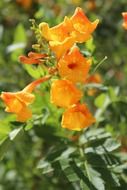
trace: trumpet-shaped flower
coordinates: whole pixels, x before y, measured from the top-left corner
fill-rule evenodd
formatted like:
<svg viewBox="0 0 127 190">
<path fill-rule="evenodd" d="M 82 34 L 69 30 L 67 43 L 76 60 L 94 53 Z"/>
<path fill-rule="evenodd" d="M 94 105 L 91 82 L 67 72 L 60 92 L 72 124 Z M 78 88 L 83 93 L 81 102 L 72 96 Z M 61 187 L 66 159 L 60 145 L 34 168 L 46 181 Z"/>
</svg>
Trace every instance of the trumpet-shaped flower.
<svg viewBox="0 0 127 190">
<path fill-rule="evenodd" d="M 13 113 L 17 115 L 17 120 L 21 122 L 25 122 L 28 119 L 32 117 L 32 113 L 28 106 L 34 101 L 35 97 L 32 93 L 32 92 L 37 85 L 49 79 L 48 75 L 47 77 L 39 79 L 31 83 L 27 86 L 21 91 L 15 92 L 14 93 L 8 92 L 2 92 L 1 96 L 0 97 L 5 103 L 6 105 L 5 111 L 8 112 Z"/>
<path fill-rule="evenodd" d="M 74 30 L 73 35 L 75 35 L 75 39 L 77 43 L 78 42 L 81 43 L 86 41 L 91 37 L 91 33 L 95 30 L 99 22 L 99 20 L 97 19 L 93 22 L 92 22 L 87 18 L 82 9 L 78 7 L 78 9 L 77 7 L 73 16 L 72 16 L 70 20 L 72 21 L 72 26 L 73 24 Z"/>
<path fill-rule="evenodd" d="M 127 31 L 127 12 L 123 12 L 122 14 L 124 21 L 122 25 L 123 25 L 124 29 L 126 29 Z"/>
<path fill-rule="evenodd" d="M 81 43 L 84 42 L 90 38 L 91 34 L 95 29 L 98 23 L 98 20 L 94 21 L 95 22 L 90 22 L 83 12 L 84 11 L 80 8 L 77 8 L 75 11 L 74 15 L 71 18 L 65 17 L 64 21 L 60 24 L 51 28 L 48 27 L 50 26 L 46 23 L 42 22 L 39 26 L 41 33 L 44 38 L 49 41 L 49 42 L 50 47 L 52 50 L 56 55 L 58 59 L 69 49 L 77 42 Z"/>
<path fill-rule="evenodd" d="M 76 87 L 71 81 L 65 80 L 56 80 L 52 83 L 51 90 L 51 102 L 58 106 L 63 107 L 69 107 L 69 106 L 74 104 L 78 102 L 81 98 L 82 96 L 82 92 L 78 89 Z"/>
<path fill-rule="evenodd" d="M 84 83 L 85 81 L 90 68 L 91 63 L 91 59 L 89 59 L 87 60 L 80 52 L 78 48 L 79 47 L 74 46 L 71 50 L 60 59 L 58 63 L 58 69 L 60 76 L 75 83 L 77 82 L 81 82 Z"/>
<path fill-rule="evenodd" d="M 95 118 L 94 118 L 85 104 L 76 104 L 72 106 L 65 111 L 62 117 L 62 127 L 65 128 L 69 129 L 70 130 L 74 130 L 79 131 L 83 129 L 83 128 L 87 128 L 88 127 L 95 122 Z"/>
<path fill-rule="evenodd" d="M 64 21 L 60 24 L 54 27 L 51 28 L 50 29 L 48 24 L 43 22 L 43 23 L 40 24 L 39 27 L 41 31 L 42 35 L 45 39 L 49 41 L 50 48 L 52 49 L 52 50 L 56 55 L 58 59 L 75 43 L 75 38 L 72 36 L 70 34 L 73 29 L 72 23 L 68 17 L 65 17 Z"/>
<path fill-rule="evenodd" d="M 58 25 L 55 26 L 51 28 L 50 29 L 48 24 L 44 22 L 40 23 L 39 27 L 41 31 L 42 36 L 49 41 L 57 41 L 61 42 L 65 40 L 65 38 L 70 37 L 70 33 L 73 29 L 73 27 L 72 23 L 68 17 L 65 17 L 63 22 Z"/>
</svg>

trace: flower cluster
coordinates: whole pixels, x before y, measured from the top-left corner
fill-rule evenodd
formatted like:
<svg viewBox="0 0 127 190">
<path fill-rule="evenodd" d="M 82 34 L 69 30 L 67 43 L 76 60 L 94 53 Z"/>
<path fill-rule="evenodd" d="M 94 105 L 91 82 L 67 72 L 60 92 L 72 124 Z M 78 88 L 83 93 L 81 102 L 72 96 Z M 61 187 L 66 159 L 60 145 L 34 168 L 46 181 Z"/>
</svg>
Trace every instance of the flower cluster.
<svg viewBox="0 0 127 190">
<path fill-rule="evenodd" d="M 77 8 L 74 14 L 71 18 L 65 17 L 63 22 L 55 27 L 49 28 L 48 23 L 41 23 L 39 27 L 41 31 L 42 36 L 49 42 L 50 47 L 55 54 L 57 58 L 57 67 L 60 78 L 54 81 L 51 86 L 51 102 L 58 106 L 66 109 L 62 117 L 62 127 L 67 129 L 80 131 L 80 130 L 89 126 L 96 121 L 90 112 L 88 108 L 85 104 L 81 104 L 80 101 L 84 93 L 76 86 L 79 84 L 84 84 L 86 80 L 91 64 L 91 58 L 89 59 L 85 58 L 80 51 L 80 50 L 76 45 L 76 43 L 81 43 L 85 42 L 90 38 L 92 33 L 95 29 L 98 23 L 98 20 L 94 21 L 93 23 L 89 21 L 83 12 L 82 8 Z"/>
<path fill-rule="evenodd" d="M 55 105 L 65 109 L 62 118 L 62 127 L 67 129 L 80 131 L 80 130 L 89 126 L 95 122 L 95 119 L 89 110 L 86 104 L 81 104 L 81 99 L 83 95 L 81 88 L 82 84 L 85 85 L 88 81 L 88 75 L 91 65 L 91 58 L 84 57 L 76 43 L 81 43 L 85 42 L 90 38 L 92 33 L 96 28 L 98 23 L 98 19 L 93 22 L 88 19 L 81 8 L 76 8 L 74 15 L 71 18 L 65 17 L 63 22 L 60 24 L 51 28 L 50 28 L 48 24 L 43 22 L 39 25 L 39 29 L 41 37 L 47 42 L 48 46 L 48 51 L 49 49 L 55 54 L 53 54 L 56 61 L 54 66 L 46 65 L 46 60 L 50 59 L 50 55 L 44 51 L 40 51 L 39 53 L 31 52 L 28 55 L 28 57 L 23 55 L 19 58 L 22 63 L 27 64 L 39 64 L 44 65 L 48 70 L 49 74 L 33 82 L 27 86 L 21 91 L 13 93 L 7 92 L 3 92 L 1 95 L 1 99 L 5 102 L 6 106 L 5 111 L 13 113 L 17 115 L 17 120 L 23 122 L 32 117 L 31 109 L 27 107 L 34 101 L 35 97 L 32 92 L 38 84 L 50 79 L 55 73 L 55 78 L 57 75 L 57 79 L 53 79 L 51 84 L 50 99 L 51 103 L 55 104 Z"/>
</svg>

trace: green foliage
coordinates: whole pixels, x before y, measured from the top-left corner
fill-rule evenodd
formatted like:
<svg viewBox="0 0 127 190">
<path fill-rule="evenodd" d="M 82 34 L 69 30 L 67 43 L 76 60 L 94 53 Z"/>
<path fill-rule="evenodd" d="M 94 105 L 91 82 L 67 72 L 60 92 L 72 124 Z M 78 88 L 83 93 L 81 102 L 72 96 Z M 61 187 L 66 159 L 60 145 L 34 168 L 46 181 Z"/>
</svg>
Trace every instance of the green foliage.
<svg viewBox="0 0 127 190">
<path fill-rule="evenodd" d="M 22 53 L 23 55 L 24 50 L 24 46 L 25 48 L 27 39 L 26 37 L 26 32 L 22 24 L 18 24 L 16 27 L 14 34 L 14 37 L 13 44 L 11 45 L 7 48 L 8 52 L 12 52 L 11 55 L 12 62 L 13 61 L 17 61 L 17 57 L 21 55 Z"/>
<path fill-rule="evenodd" d="M 64 175 L 65 175 L 68 181 L 73 184 L 73 189 L 80 189 L 84 189 L 84 186 L 86 189 L 99 190 L 116 189 L 121 186 L 121 183 L 123 172 L 121 169 L 122 168 L 122 164 L 118 156 L 114 152 L 121 146 L 116 140 L 112 139 L 111 134 L 106 132 L 104 129 L 89 129 L 80 136 L 78 141 L 74 142 L 65 140 L 62 144 L 58 144 L 57 149 L 56 147 L 45 154 L 45 157 L 39 161 L 38 167 L 46 177 L 52 179 L 52 177 L 59 173 L 60 167 L 62 170 L 60 174 L 59 179 Z M 117 172 L 116 173 L 115 168 L 118 168 Z M 58 165 L 58 167 L 55 166 Z"/>
</svg>

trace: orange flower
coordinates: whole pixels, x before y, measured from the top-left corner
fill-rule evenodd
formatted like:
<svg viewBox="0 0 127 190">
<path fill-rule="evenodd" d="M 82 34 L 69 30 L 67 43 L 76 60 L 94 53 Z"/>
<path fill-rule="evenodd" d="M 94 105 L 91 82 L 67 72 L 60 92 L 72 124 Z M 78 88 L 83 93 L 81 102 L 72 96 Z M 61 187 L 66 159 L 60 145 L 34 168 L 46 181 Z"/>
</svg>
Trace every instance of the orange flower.
<svg viewBox="0 0 127 190">
<path fill-rule="evenodd" d="M 30 109 L 28 108 L 29 104 L 33 103 L 35 96 L 32 94 L 31 94 L 35 87 L 39 84 L 49 79 L 49 76 L 42 78 L 35 81 L 31 83 L 27 86 L 21 91 L 13 93 L 9 92 L 2 92 L 1 96 L 0 97 L 5 103 L 6 105 L 5 111 L 8 112 L 13 113 L 17 115 L 17 120 L 21 122 L 25 122 L 28 119 L 32 117 L 32 113 Z"/>
<path fill-rule="evenodd" d="M 100 74 L 98 73 L 94 74 L 90 76 L 89 76 L 85 82 L 86 83 L 102 83 L 102 78 Z"/>
<path fill-rule="evenodd" d="M 82 93 L 79 89 L 78 90 L 75 86 L 71 81 L 65 80 L 56 80 L 52 83 L 51 90 L 51 102 L 58 106 L 63 107 L 68 107 L 73 104 L 77 103 L 81 98 L 82 97 Z"/>
<path fill-rule="evenodd" d="M 72 24 L 74 28 L 74 33 L 72 34 L 76 36 L 75 37 L 76 42 L 77 42 L 81 43 L 86 41 L 91 37 L 91 33 L 95 30 L 99 22 L 99 21 L 97 18 L 94 22 L 90 22 L 89 20 L 84 13 L 82 9 L 78 7 L 78 9 L 77 7 L 74 14 L 71 18 Z"/>
<path fill-rule="evenodd" d="M 67 51 L 68 50 L 74 45 L 75 41 L 73 37 L 69 37 L 67 38 L 62 42 L 54 41 L 50 41 L 49 44 L 53 52 L 56 54 L 57 58 L 57 59 L 61 59 L 59 58 L 63 56 L 61 55 L 64 55 Z"/>
<path fill-rule="evenodd" d="M 49 41 L 49 44 L 52 50 L 56 55 L 58 59 L 75 43 L 75 39 L 70 34 L 73 29 L 72 23 L 71 23 L 69 18 L 67 17 L 65 17 L 63 22 L 56 26 L 51 28 L 48 27 L 50 26 L 46 23 L 44 23 L 44 22 L 39 25 L 39 27 L 41 31 L 42 36 L 47 40 Z"/>
<path fill-rule="evenodd" d="M 94 11 L 97 7 L 96 2 L 96 0 L 90 0 L 87 2 L 87 6 L 90 11 Z"/>
<path fill-rule="evenodd" d="M 86 128 L 92 124 L 96 121 L 95 118 L 94 118 L 85 104 L 76 104 L 66 110 L 63 115 L 62 118 L 62 127 L 65 128 L 69 129 L 70 130 L 74 130 L 79 131 L 83 129 L 84 128 Z"/>
<path fill-rule="evenodd" d="M 27 57 L 23 55 L 19 56 L 19 61 L 25 64 L 39 64 L 43 62 L 39 59 L 42 59 L 48 56 L 45 54 L 37 53 L 33 52 L 29 52 L 28 55 L 28 57 Z"/>
<path fill-rule="evenodd" d="M 44 38 L 49 41 L 50 48 L 52 49 L 52 50 L 56 55 L 58 59 L 69 49 L 73 46 L 75 42 L 79 42 L 80 43 L 84 42 L 89 39 L 91 34 L 95 29 L 99 21 L 97 20 L 91 23 L 88 19 L 84 14 L 82 9 L 81 8 L 77 8 L 75 11 L 74 15 L 71 18 L 65 17 L 63 22 L 60 24 L 54 27 L 51 28 L 50 29 L 48 24 L 43 22 L 39 26 L 41 33 Z"/>
<path fill-rule="evenodd" d="M 24 9 L 29 9 L 30 8 L 32 4 L 32 0 L 16 0 L 18 4 L 19 3 Z"/>
<path fill-rule="evenodd" d="M 78 82 L 82 82 L 84 83 L 85 81 L 90 68 L 91 63 L 91 59 L 89 59 L 87 60 L 80 52 L 78 48 L 79 47 L 74 46 L 71 50 L 60 59 L 58 63 L 58 69 L 60 76 L 75 83 Z"/>
<path fill-rule="evenodd" d="M 123 12 L 122 14 L 124 21 L 122 25 L 126 31 L 127 29 L 127 12 Z"/>
<path fill-rule="evenodd" d="M 47 40 L 50 41 L 55 41 L 62 42 L 68 37 L 70 37 L 70 33 L 73 29 L 72 23 L 68 17 L 65 17 L 63 22 L 58 25 L 55 26 L 51 28 L 50 29 L 48 24 L 44 22 L 40 23 L 39 27 L 41 31 L 42 36 Z"/>
<path fill-rule="evenodd" d="M 85 82 L 86 84 L 89 83 L 99 83 L 97 84 L 102 83 L 102 78 L 100 74 L 99 73 L 95 73 L 97 74 L 94 74 L 90 76 L 89 76 Z M 91 89 L 88 89 L 87 93 L 89 96 L 93 96 L 97 94 L 98 90 L 94 88 L 89 88 Z"/>
</svg>

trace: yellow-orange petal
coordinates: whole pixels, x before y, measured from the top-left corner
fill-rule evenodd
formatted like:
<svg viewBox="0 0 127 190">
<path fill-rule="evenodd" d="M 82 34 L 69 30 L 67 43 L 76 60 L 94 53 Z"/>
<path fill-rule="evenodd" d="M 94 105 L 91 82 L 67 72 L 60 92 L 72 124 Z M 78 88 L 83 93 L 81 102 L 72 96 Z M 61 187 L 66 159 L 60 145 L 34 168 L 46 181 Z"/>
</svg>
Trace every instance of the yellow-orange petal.
<svg viewBox="0 0 127 190">
<path fill-rule="evenodd" d="M 31 110 L 26 107 L 22 107 L 24 108 L 17 114 L 17 121 L 24 122 L 31 118 L 32 117 L 32 113 Z"/>
<path fill-rule="evenodd" d="M 28 105 L 34 102 L 35 98 L 36 97 L 32 94 L 27 92 L 21 91 L 16 93 L 15 92 L 15 97 L 20 101 L 27 105 Z"/>
<path fill-rule="evenodd" d="M 79 131 L 83 129 L 83 128 L 87 128 L 88 127 L 96 121 L 95 118 L 94 118 L 85 104 L 76 104 L 69 108 L 65 111 L 62 117 L 62 127 L 65 128 L 69 129 L 70 130 L 74 130 Z"/>
<path fill-rule="evenodd" d="M 65 38 L 69 37 L 73 27 L 71 22 L 69 18 L 67 17 L 65 17 L 63 22 L 51 28 L 50 29 L 48 24 L 44 22 L 40 23 L 39 28 L 43 37 L 49 41 L 56 41 L 61 42 L 65 40 Z"/>
<path fill-rule="evenodd" d="M 90 38 L 91 37 L 91 33 L 95 30 L 99 22 L 99 20 L 97 19 L 93 22 L 92 22 L 87 18 L 82 9 L 78 7 L 77 9 L 76 7 L 76 9 L 73 16 L 72 16 L 70 20 L 71 20 L 75 31 L 75 38 L 76 42 L 80 42 L 80 43 L 84 42 Z"/>
<path fill-rule="evenodd" d="M 22 108 L 23 106 L 21 102 L 17 99 L 13 93 L 7 92 L 2 92 L 1 97 L 0 95 L 1 98 L 5 103 L 7 107 L 6 109 L 5 107 L 5 111 L 8 112 L 18 113 Z"/>
<path fill-rule="evenodd" d="M 76 87 L 71 81 L 65 80 L 56 80 L 52 83 L 51 87 L 50 96 L 51 94 L 50 98 L 51 102 L 52 103 L 58 106 L 63 107 L 69 107 L 69 106 L 74 104 L 78 102 L 81 98 L 82 96 L 82 92 L 78 89 Z"/>
<path fill-rule="evenodd" d="M 50 47 L 55 54 L 58 60 L 73 46 L 75 42 L 75 38 L 73 37 L 69 37 L 65 38 L 65 40 L 61 42 L 57 41 L 50 41 L 49 43 Z"/>
<path fill-rule="evenodd" d="M 91 59 L 89 59 L 87 60 L 80 52 L 78 47 L 74 46 L 73 48 L 60 59 L 58 63 L 58 70 L 61 77 L 71 81 L 74 83 L 79 82 L 84 83 L 86 79 L 88 73 L 91 65 Z"/>
<path fill-rule="evenodd" d="M 71 35 L 72 35 L 75 40 L 75 42 L 80 43 L 81 43 L 85 42 L 91 38 L 91 33 L 86 32 L 82 32 L 81 29 L 80 32 L 75 30 L 74 30 Z M 78 27 L 80 28 L 80 26 Z"/>
</svg>

